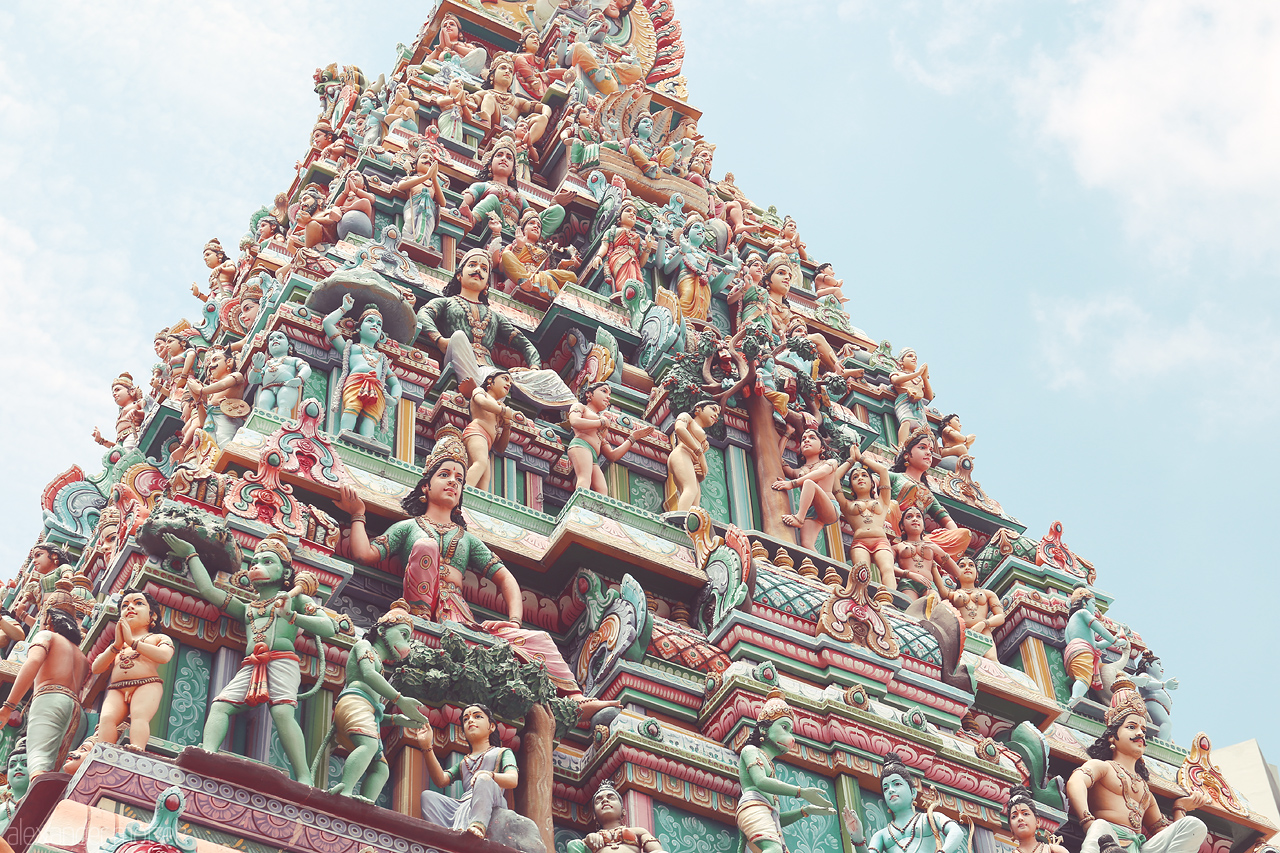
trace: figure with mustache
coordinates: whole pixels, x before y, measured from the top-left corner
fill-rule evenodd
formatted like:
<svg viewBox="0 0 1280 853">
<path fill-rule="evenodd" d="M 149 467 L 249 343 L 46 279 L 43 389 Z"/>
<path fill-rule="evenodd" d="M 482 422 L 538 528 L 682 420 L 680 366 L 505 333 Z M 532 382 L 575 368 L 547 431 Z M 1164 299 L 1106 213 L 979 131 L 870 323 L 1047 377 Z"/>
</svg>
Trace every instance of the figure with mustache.
<svg viewBox="0 0 1280 853">
<path fill-rule="evenodd" d="M 413 627 L 413 619 L 404 600 L 396 600 L 365 637 L 355 643 L 348 657 L 345 685 L 335 705 L 331 735 L 347 753 L 341 782 L 329 791 L 372 802 L 377 799 L 391 773 L 379 733 L 384 721 L 383 702 L 388 700 L 403 713 L 393 715 L 388 722 L 402 726 L 418 726 L 430 724 L 416 701 L 399 693 L 386 678 L 385 667 L 398 665 L 409 656 Z"/>
<path fill-rule="evenodd" d="M 1144 761 L 1147 728 L 1151 723 L 1143 700 L 1130 682 L 1117 678 L 1111 705 L 1104 717 L 1107 726 L 1100 737 L 1087 750 L 1090 759 L 1072 773 L 1065 788 L 1069 805 L 1085 832 L 1081 853 L 1197 853 L 1207 834 L 1205 823 L 1187 813 L 1210 803 L 1209 795 L 1201 791 L 1174 800 L 1172 822 L 1161 812 L 1149 785 L 1150 773 Z"/>
</svg>

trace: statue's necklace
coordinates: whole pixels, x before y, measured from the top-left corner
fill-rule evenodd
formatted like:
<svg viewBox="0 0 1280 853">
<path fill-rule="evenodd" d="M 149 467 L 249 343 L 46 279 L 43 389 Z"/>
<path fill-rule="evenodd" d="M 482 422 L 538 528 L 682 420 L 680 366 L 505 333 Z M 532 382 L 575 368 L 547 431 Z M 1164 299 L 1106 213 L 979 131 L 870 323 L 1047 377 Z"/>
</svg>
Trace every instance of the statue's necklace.
<svg viewBox="0 0 1280 853">
<path fill-rule="evenodd" d="M 1135 830 L 1140 830 L 1142 826 L 1142 815 L 1141 804 L 1146 798 L 1147 790 L 1146 783 L 1128 773 L 1119 763 L 1112 760 L 1108 762 L 1115 770 L 1120 780 L 1122 796 L 1129 812 L 1129 824 Z M 1130 792 L 1138 799 L 1131 798 Z"/>
<path fill-rule="evenodd" d="M 899 828 L 894 821 L 889 821 L 888 825 L 890 828 L 889 837 L 899 849 L 905 851 L 909 849 L 911 841 L 915 839 L 920 817 L 920 813 L 916 812 L 903 828 Z M 903 834 L 899 837 L 895 837 L 895 830 Z"/>
</svg>

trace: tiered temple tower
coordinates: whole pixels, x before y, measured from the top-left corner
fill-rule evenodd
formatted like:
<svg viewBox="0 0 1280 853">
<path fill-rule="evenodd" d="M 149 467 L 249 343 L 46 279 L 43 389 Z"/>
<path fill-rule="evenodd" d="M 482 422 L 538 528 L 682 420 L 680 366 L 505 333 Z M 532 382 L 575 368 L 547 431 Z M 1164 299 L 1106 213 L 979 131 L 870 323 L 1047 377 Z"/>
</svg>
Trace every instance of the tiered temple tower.
<svg viewBox="0 0 1280 853">
<path fill-rule="evenodd" d="M 252 215 L 237 258 L 215 239 L 203 248 L 210 281 L 190 315 L 156 334 L 157 365 L 112 384 L 121 416 L 96 474 L 72 465 L 43 490 L 44 529 L 7 595 L 9 641 L 0 677 L 24 691 L 0 751 L 38 753 L 24 662 L 56 655 L 42 630 L 73 621 L 88 659 L 107 662 L 70 686 L 85 721 L 51 746 L 58 762 L 28 786 L 19 772 L 4 806 L 12 848 L 92 853 L 142 842 L 243 850 L 404 851 L 476 849 L 473 836 L 421 820 L 420 794 L 435 789 L 420 742 L 387 714 L 364 735 L 381 740 L 390 777 L 373 804 L 324 790 L 343 781 L 348 714 L 334 709 L 373 638 L 411 624 L 413 648 L 370 703 L 407 695 L 431 721 L 440 764 L 458 766 L 470 750 L 462 712 L 475 701 L 491 706 L 520 774 L 509 803 L 531 823 L 498 839 L 525 848 L 664 851 L 736 851 L 743 753 L 761 720 L 791 719 L 796 745 L 770 772 L 831 802 L 781 829 L 790 851 L 846 851 L 878 830 L 904 853 L 931 851 L 926 833 L 905 835 L 881 789 L 888 752 L 909 767 L 921 805 L 962 822 L 966 842 L 986 853 L 1018 845 L 1003 815 L 1013 787 L 1028 787 L 1041 828 L 1077 850 L 1089 822 L 1070 816 L 1063 785 L 1119 712 L 1145 709 L 1147 783 L 1163 813 L 1198 791 L 1207 853 L 1257 851 L 1275 831 L 1209 763 L 1207 737 L 1186 748 L 1169 741 L 1170 697 L 1158 659 L 1100 586 L 1093 566 L 1064 544 L 1062 524 L 1032 535 L 974 480 L 974 443 L 920 357 L 864 334 L 821 247 L 806 247 L 794 219 L 749 199 L 715 163 L 680 74 L 685 48 L 673 0 L 442 1 L 384 75 L 331 64 L 314 75 L 321 108 L 299 169 L 277 197 Z M 63 757 L 93 731 L 118 680 L 111 663 L 139 647 L 118 629 L 129 589 L 149 593 L 174 654 L 155 664 L 160 684 L 145 753 L 90 740 L 63 774 Z M 224 740 L 208 743 L 218 701 L 257 655 L 272 695 L 233 718 Z M 592 801 L 605 782 L 617 791 L 633 836 L 601 834 Z M 290 763 L 281 705 L 292 710 L 317 787 Z M 277 654 L 297 656 L 296 706 L 278 697 Z M 441 520 L 461 494 L 466 533 Z M 419 483 L 443 469 L 469 486 Z M 279 621 L 301 629 L 280 647 Z"/>
</svg>

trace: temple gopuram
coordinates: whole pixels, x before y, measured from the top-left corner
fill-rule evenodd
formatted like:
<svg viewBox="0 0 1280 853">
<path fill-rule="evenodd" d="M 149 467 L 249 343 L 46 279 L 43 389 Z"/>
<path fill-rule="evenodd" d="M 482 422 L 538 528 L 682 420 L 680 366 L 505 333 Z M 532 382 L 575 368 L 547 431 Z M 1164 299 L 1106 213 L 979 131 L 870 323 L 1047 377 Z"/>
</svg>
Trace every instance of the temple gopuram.
<svg viewBox="0 0 1280 853">
<path fill-rule="evenodd" d="M 156 331 L 155 365 L 122 365 L 109 390 L 120 412 L 113 431 L 92 430 L 104 450 L 100 469 L 65 468 L 40 494 L 44 523 L 2 601 L 0 844 L 20 853 L 466 853 L 963 853 L 1274 853 L 1274 803 L 1252 803 L 1211 759 L 1209 736 L 1173 743 L 1174 679 L 1105 589 L 1106 572 L 1069 548 L 1062 522 L 1030 531 L 976 479 L 979 444 L 918 353 L 864 333 L 825 248 L 805 245 L 796 219 L 746 195 L 720 166 L 686 89 L 678 0 L 442 0 L 387 70 L 331 65 L 316 70 L 317 120 L 298 131 L 299 167 L 248 219 L 245 235 L 209 239 L 189 315 Z"/>
</svg>

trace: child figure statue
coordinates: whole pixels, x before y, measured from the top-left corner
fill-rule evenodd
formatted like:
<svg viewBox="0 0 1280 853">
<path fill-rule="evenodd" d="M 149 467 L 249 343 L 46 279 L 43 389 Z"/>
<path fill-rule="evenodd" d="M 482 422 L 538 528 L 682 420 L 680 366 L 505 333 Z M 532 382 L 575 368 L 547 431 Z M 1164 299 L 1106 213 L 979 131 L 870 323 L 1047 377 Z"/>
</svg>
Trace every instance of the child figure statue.
<svg viewBox="0 0 1280 853">
<path fill-rule="evenodd" d="M 686 511 L 701 504 L 702 482 L 707 477 L 706 454 L 710 447 L 705 431 L 720 420 L 721 406 L 713 400 L 703 399 L 694 404 L 691 412 L 684 412 L 677 416 L 672 432 L 672 446 L 667 463 L 668 477 L 666 506 L 667 510 Z"/>
<path fill-rule="evenodd" d="M 927 592 L 933 582 L 938 565 L 942 563 L 953 578 L 959 578 L 959 568 L 953 559 L 937 544 L 931 541 L 925 534 L 925 519 L 923 511 L 917 506 L 911 506 L 904 511 L 899 521 L 903 538 L 893 546 L 899 569 L 899 582 L 906 597 L 913 600 Z M 939 577 L 938 588 L 943 597 L 948 597 L 948 590 Z"/>
<path fill-rule="evenodd" d="M 819 533 L 828 525 L 839 519 L 839 509 L 832 494 L 836 481 L 837 464 L 832 460 L 823 458 L 825 447 L 818 432 L 808 428 L 801 436 L 799 450 L 803 462 L 799 468 L 792 468 L 783 461 L 782 470 L 791 480 L 780 478 L 771 485 L 774 491 L 784 491 L 800 488 L 799 503 L 796 512 L 782 515 L 782 521 L 786 525 L 800 530 L 799 543 L 803 548 L 814 549 Z M 785 449 L 787 440 L 794 430 L 789 424 L 780 439 L 780 457 Z"/>
<path fill-rule="evenodd" d="M 390 769 L 384 753 L 380 732 L 384 717 L 383 702 L 388 699 L 402 713 L 393 715 L 389 721 L 399 726 L 430 725 L 417 702 L 397 692 L 384 675 L 384 666 L 401 662 L 409 655 L 414 621 L 403 600 L 397 600 L 376 623 L 372 630 L 354 645 L 348 657 L 344 688 L 338 697 L 333 713 L 332 736 L 348 753 L 343 769 L 342 780 L 329 791 L 350 796 L 369 802 L 376 800 L 390 775 Z M 312 766 L 313 776 L 319 768 Z"/>
<path fill-rule="evenodd" d="M 598 826 L 597 830 L 589 833 L 582 839 L 574 839 L 567 842 L 566 853 L 639 853 L 663 853 L 661 842 L 645 828 L 625 826 L 626 814 L 620 794 L 608 780 L 600 784 L 592 800 L 593 812 Z"/>
<path fill-rule="evenodd" d="M 1038 826 L 1037 807 L 1030 790 L 1023 786 L 1015 786 L 1011 791 L 1006 810 L 1008 827 L 1016 842 L 1018 853 L 1068 853 L 1066 848 L 1056 843 L 1045 843 L 1038 840 L 1036 835 Z"/>
<path fill-rule="evenodd" d="M 294 713 L 300 697 L 298 691 L 301 680 L 300 658 L 293 649 L 299 628 L 319 637 L 334 637 L 338 626 L 302 589 L 315 593 L 315 577 L 305 573 L 295 578 L 286 537 L 281 532 L 272 532 L 257 545 L 248 578 L 256 593 L 254 600 L 244 601 L 215 586 L 193 545 L 170 534 L 163 534 L 171 554 L 183 560 L 200 595 L 231 618 L 244 622 L 249 645 L 242 667 L 211 704 L 203 734 L 202 748 L 210 752 L 219 751 L 230 727 L 231 717 L 259 704 L 268 703 L 276 731 L 298 781 L 311 785 L 313 776 L 306 761 L 304 735 Z"/>
<path fill-rule="evenodd" d="M 455 781 L 462 781 L 464 795 L 459 800 L 434 791 L 424 791 L 421 796 L 422 817 L 430 823 L 456 830 L 464 830 L 479 838 L 485 838 L 495 812 L 506 808 L 504 791 L 514 789 L 518 783 L 518 771 L 515 757 L 512 751 L 501 746 L 492 712 L 485 704 L 472 704 L 463 709 L 462 730 L 471 751 L 449 772 L 442 768 L 434 751 L 434 731 L 429 722 L 413 733 L 424 756 L 429 777 L 438 787 L 443 788 Z"/>
<path fill-rule="evenodd" d="M 160 618 L 159 605 L 151 595 L 138 589 L 128 589 L 123 594 L 113 643 L 93 660 L 92 671 L 98 673 L 112 670 L 96 735 L 97 742 L 116 743 L 118 739 L 118 727 L 127 717 L 129 721 L 129 749 L 144 753 L 150 737 L 150 723 L 163 697 L 165 687 L 158 669 L 172 658 L 175 648 L 173 641 L 165 635 L 153 632 Z"/>
<path fill-rule="evenodd" d="M 567 452 L 576 476 L 576 489 L 589 489 L 607 495 L 608 488 L 598 460 L 602 455 L 611 462 L 617 462 L 630 450 L 635 441 L 652 433 L 653 425 L 645 425 L 632 430 L 628 438 L 614 448 L 608 441 L 608 430 L 613 418 L 606 414 L 611 398 L 611 390 L 608 383 L 604 381 L 586 384 L 580 393 L 580 400 L 569 409 L 568 421 L 575 434 L 568 446 Z"/>
<path fill-rule="evenodd" d="M 461 435 L 466 448 L 469 464 L 466 477 L 467 485 L 488 491 L 492 473 L 490 453 L 503 453 L 510 437 L 510 425 L 513 420 L 524 420 L 523 416 L 505 402 L 512 386 L 511 372 L 505 370 L 489 369 L 487 374 L 470 394 L 470 411 L 472 419 Z"/>
<path fill-rule="evenodd" d="M 835 814 L 835 809 L 818 788 L 792 785 L 775 777 L 774 761 L 794 745 L 794 712 L 778 689 L 774 688 L 767 696 L 750 737 L 740 753 L 739 775 L 742 792 L 736 811 L 736 820 L 747 849 L 753 853 L 787 853 L 780 829 L 807 816 Z M 780 810 L 779 796 L 802 798 L 807 804 L 784 812 Z"/>
<path fill-rule="evenodd" d="M 142 393 L 135 385 L 130 373 L 122 373 L 111 385 L 112 396 L 118 408 L 115 443 L 105 439 L 96 426 L 92 432 L 95 442 L 104 447 L 111 448 L 118 445 L 127 450 L 137 446 L 139 438 L 137 433 L 144 417 L 144 409 L 142 401 Z"/>
<path fill-rule="evenodd" d="M 842 488 L 837 488 L 835 496 L 844 517 L 854 532 L 851 554 L 851 564 L 856 566 L 860 564 L 875 565 L 880 575 L 880 582 L 887 590 L 894 591 L 897 587 L 894 550 L 889 540 L 886 523 L 896 503 L 890 496 L 891 486 L 886 467 L 872 456 L 863 457 L 856 445 L 851 448 L 848 460 L 837 469 L 835 479 L 838 487 L 846 472 L 850 472 L 850 486 L 853 492 L 853 500 L 847 498 Z M 873 471 L 878 477 L 878 486 L 872 479 Z"/>
<path fill-rule="evenodd" d="M 286 419 L 293 418 L 305 384 L 311 374 L 311 366 L 300 357 L 290 355 L 289 340 L 283 331 L 277 329 L 269 334 L 267 340 L 267 354 L 259 352 L 253 355 L 252 366 L 247 375 L 249 385 L 262 384 L 257 398 L 254 406 Z"/>
<path fill-rule="evenodd" d="M 401 386 L 386 356 L 377 350 L 377 344 L 385 340 L 382 316 L 376 305 L 368 304 L 360 317 L 356 340 L 350 342 L 339 333 L 337 324 L 354 305 L 354 299 L 350 293 L 344 295 L 340 306 L 323 319 L 323 328 L 331 346 L 341 354 L 343 362 L 340 405 L 340 427 L 342 431 L 352 431 L 363 437 L 372 437 L 377 427 L 388 423 L 401 395 Z"/>
</svg>

